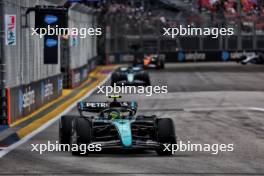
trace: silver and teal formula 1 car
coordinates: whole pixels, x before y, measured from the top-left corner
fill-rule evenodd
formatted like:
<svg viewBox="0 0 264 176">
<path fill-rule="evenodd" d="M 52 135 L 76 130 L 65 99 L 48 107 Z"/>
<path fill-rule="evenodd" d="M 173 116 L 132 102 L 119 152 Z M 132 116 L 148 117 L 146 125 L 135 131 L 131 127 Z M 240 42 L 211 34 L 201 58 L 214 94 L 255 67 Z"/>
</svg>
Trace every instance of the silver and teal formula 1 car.
<svg viewBox="0 0 264 176">
<path fill-rule="evenodd" d="M 78 103 L 78 109 L 80 113 L 80 116 L 62 116 L 60 120 L 60 144 L 75 144 L 79 145 L 84 144 L 100 144 L 103 149 L 132 149 L 155 150 L 158 155 L 171 155 L 171 151 L 164 150 L 165 144 L 175 144 L 176 140 L 174 124 L 171 118 L 159 118 L 154 115 L 150 116 L 143 116 L 145 115 L 136 116 L 137 108 L 137 103 L 133 101 L 129 102 L 120 102 L 116 100 L 121 96 L 110 96 L 114 100 L 110 102 L 87 102 L 83 101 Z M 84 115 L 88 112 L 94 112 L 98 113 L 96 116 Z M 76 150 L 73 154 L 79 154 Z"/>
<path fill-rule="evenodd" d="M 143 70 L 142 66 L 141 66 L 137 65 L 139 66 L 121 67 L 119 68 L 112 73 L 111 78 L 111 85 L 114 86 L 114 85 L 121 86 L 149 86 L 151 85 L 149 75 L 146 71 Z"/>
</svg>

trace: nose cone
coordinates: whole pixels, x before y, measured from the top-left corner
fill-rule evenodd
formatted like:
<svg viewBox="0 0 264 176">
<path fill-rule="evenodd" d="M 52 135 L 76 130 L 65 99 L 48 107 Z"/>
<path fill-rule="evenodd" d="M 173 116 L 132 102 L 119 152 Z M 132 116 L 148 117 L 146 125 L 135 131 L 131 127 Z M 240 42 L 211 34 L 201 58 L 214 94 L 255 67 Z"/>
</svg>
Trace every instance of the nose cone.
<svg viewBox="0 0 264 176">
<path fill-rule="evenodd" d="M 119 133 L 120 138 L 123 146 L 126 147 L 130 147 L 132 144 L 132 140 L 131 125 L 129 120 L 117 120 L 113 121 L 113 122 Z"/>
</svg>

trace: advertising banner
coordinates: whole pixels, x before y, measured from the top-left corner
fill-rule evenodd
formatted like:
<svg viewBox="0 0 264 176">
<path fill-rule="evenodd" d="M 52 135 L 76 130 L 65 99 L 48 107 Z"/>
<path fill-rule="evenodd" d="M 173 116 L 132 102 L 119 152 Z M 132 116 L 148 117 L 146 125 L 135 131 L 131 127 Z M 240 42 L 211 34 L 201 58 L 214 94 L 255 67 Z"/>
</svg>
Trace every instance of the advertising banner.
<svg viewBox="0 0 264 176">
<path fill-rule="evenodd" d="M 73 88 L 79 86 L 87 77 L 87 71 L 88 73 L 87 67 L 88 67 L 86 64 L 85 66 L 78 68 L 72 70 L 71 75 L 71 86 L 69 87 Z"/>
<path fill-rule="evenodd" d="M 27 85 L 18 86 L 13 88 L 10 88 L 10 110 L 11 122 L 16 122 L 14 121 L 18 120 L 23 117 L 28 115 L 44 105 L 45 104 L 61 96 L 62 92 L 62 77 L 61 75 L 58 75 L 51 77 L 34 82 Z"/>
<path fill-rule="evenodd" d="M 6 45 L 10 46 L 11 45 L 16 45 L 16 15 L 5 15 L 5 41 Z"/>
<path fill-rule="evenodd" d="M 58 37 L 55 35 L 51 36 L 45 36 L 44 39 L 44 64 L 58 64 Z"/>
<path fill-rule="evenodd" d="M 64 29 L 68 27 L 68 16 L 67 9 L 61 8 L 53 8 L 55 9 L 49 8 L 40 8 L 35 11 L 35 28 L 38 34 L 39 32 L 40 34 L 41 30 L 48 30 L 48 33 L 53 33 L 50 35 L 45 35 L 44 40 L 44 64 L 58 64 L 58 32 L 57 32 L 60 28 L 64 28 Z"/>
<path fill-rule="evenodd" d="M 49 26 L 52 28 L 56 29 L 57 28 L 67 28 L 68 26 L 68 18 L 67 9 L 63 9 L 53 8 L 55 9 L 49 8 L 40 8 L 35 11 L 36 12 L 35 19 L 35 28 L 38 29 L 42 28 L 46 28 Z M 39 30 L 38 31 L 39 33 Z"/>
</svg>

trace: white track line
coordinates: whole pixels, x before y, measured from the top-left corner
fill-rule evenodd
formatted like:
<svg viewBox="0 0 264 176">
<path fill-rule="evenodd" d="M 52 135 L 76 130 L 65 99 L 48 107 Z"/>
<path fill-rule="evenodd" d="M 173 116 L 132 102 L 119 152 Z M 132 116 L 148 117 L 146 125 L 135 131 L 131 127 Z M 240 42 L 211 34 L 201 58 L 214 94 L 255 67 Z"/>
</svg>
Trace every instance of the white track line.
<svg viewBox="0 0 264 176">
<path fill-rule="evenodd" d="M 110 78 L 111 74 L 110 72 L 109 74 L 105 80 L 104 80 L 94 88 L 90 91 L 84 96 L 78 100 L 73 103 L 72 105 L 67 108 L 62 112 L 58 115 L 44 124 L 42 126 L 35 130 L 31 133 L 21 139 L 17 142 L 5 148 L 1 151 L 0 152 L 0 158 L 1 158 L 8 153 L 16 148 L 30 140 L 33 137 L 47 128 L 57 121 L 61 116 L 66 114 L 70 112 L 75 106 L 76 108 L 77 102 L 78 102 L 83 100 L 90 96 L 97 88 L 97 86 L 101 86 L 102 85 Z"/>
<path fill-rule="evenodd" d="M 248 108 L 251 110 L 252 110 L 264 112 L 264 108 L 252 107 Z"/>
<path fill-rule="evenodd" d="M 240 110 L 244 110 L 259 111 L 264 112 L 264 108 L 252 107 L 214 107 L 210 108 L 183 108 L 183 110 L 187 112 L 200 111 L 229 111 Z"/>
</svg>

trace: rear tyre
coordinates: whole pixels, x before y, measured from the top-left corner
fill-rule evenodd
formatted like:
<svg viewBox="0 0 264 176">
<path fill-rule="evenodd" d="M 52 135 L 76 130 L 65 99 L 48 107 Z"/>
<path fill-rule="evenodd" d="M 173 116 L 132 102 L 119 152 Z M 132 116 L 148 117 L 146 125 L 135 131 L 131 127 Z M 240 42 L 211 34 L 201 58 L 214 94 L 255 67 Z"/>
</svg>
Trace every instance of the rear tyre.
<svg viewBox="0 0 264 176">
<path fill-rule="evenodd" d="M 166 61 L 162 60 L 161 61 L 160 69 L 164 69 L 165 67 L 165 62 Z"/>
<path fill-rule="evenodd" d="M 156 151 L 158 155 L 167 156 L 168 156 L 172 155 L 172 151 L 164 150 L 165 149 L 164 144 L 176 144 L 176 140 L 175 129 L 173 122 L 171 118 L 163 118 L 161 119 L 157 119 L 157 139 L 160 144 L 161 144 L 159 148 Z M 172 149 L 172 146 L 169 148 Z"/>
<path fill-rule="evenodd" d="M 70 144 L 71 132 L 71 128 L 72 120 L 79 117 L 75 116 L 62 116 L 59 123 L 59 140 L 61 144 Z"/>
<path fill-rule="evenodd" d="M 88 151 L 84 151 L 80 150 L 80 146 L 81 144 L 85 144 L 87 145 L 91 143 L 91 128 L 91 124 L 89 120 L 82 118 L 77 118 L 72 121 L 71 139 L 71 143 L 72 147 L 73 150 L 73 147 L 78 147 L 78 149 L 73 151 L 72 149 L 72 155 L 84 155 L 88 153 Z"/>
<path fill-rule="evenodd" d="M 111 77 L 111 86 L 114 86 L 114 82 L 115 83 L 118 81 L 119 77 L 120 76 L 116 73 L 113 73 Z"/>
</svg>

